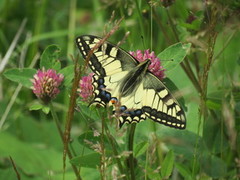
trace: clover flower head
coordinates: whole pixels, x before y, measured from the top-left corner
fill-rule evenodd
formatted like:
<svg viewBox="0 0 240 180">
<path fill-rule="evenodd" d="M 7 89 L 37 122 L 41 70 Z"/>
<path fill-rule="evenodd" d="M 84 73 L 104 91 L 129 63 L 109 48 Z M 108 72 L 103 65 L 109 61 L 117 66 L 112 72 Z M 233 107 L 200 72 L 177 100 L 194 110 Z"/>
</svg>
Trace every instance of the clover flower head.
<svg viewBox="0 0 240 180">
<path fill-rule="evenodd" d="M 78 89 L 80 97 L 82 97 L 82 100 L 88 102 L 92 96 L 93 94 L 92 78 L 92 77 L 94 74 L 95 73 L 91 73 L 87 76 L 83 76 L 80 81 L 79 85 L 79 89 Z"/>
<path fill-rule="evenodd" d="M 136 52 L 130 51 L 129 53 L 136 59 L 140 62 L 142 62 L 148 59 L 152 62 L 151 63 L 148 68 L 149 71 L 151 72 L 161 80 L 163 80 L 165 76 L 164 73 L 165 69 L 163 69 L 163 66 L 162 68 L 160 60 L 155 54 L 153 50 L 150 54 L 150 52 L 148 48 L 146 51 L 145 49 L 143 53 L 141 50 L 134 51 Z"/>
<path fill-rule="evenodd" d="M 51 69 L 49 69 L 46 71 L 43 67 L 43 70 L 38 70 L 36 74 L 34 75 L 34 79 L 31 80 L 33 84 L 33 85 L 32 89 L 34 94 L 44 102 L 47 103 L 52 99 L 54 99 L 60 92 L 59 87 L 61 84 L 64 78 L 65 77 L 61 74 L 57 74 L 55 70 Z"/>
</svg>

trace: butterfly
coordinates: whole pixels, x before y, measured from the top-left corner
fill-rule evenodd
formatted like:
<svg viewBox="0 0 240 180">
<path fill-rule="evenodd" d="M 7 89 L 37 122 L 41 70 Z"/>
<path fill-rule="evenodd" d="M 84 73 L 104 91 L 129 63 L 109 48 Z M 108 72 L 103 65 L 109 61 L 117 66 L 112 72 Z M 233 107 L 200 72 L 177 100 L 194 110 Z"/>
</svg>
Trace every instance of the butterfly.
<svg viewBox="0 0 240 180">
<path fill-rule="evenodd" d="M 84 59 L 85 59 L 89 56 L 88 63 L 94 74 L 92 78 L 92 83 L 94 91 L 94 97 L 93 104 L 98 104 L 102 106 L 109 104 L 115 105 L 113 110 L 115 114 L 120 114 L 118 118 L 120 127 L 125 123 L 130 123 L 143 121 L 147 118 L 151 119 L 156 122 L 179 129 L 185 129 L 186 125 L 186 118 L 183 110 L 180 105 L 167 88 L 157 77 L 148 70 L 148 66 L 152 63 L 148 59 L 143 62 L 137 61 L 134 57 L 124 50 L 117 46 L 107 41 L 102 42 L 97 48 L 93 48 L 103 39 L 92 35 L 84 35 L 76 38 L 76 43 Z"/>
</svg>

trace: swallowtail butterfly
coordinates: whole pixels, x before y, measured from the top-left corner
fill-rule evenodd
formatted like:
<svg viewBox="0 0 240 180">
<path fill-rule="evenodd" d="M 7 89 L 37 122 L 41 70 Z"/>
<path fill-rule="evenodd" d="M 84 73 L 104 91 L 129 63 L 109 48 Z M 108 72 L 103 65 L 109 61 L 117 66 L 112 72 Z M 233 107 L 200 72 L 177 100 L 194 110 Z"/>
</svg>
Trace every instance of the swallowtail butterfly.
<svg viewBox="0 0 240 180">
<path fill-rule="evenodd" d="M 94 99 L 92 103 L 96 103 L 105 106 L 109 103 L 115 103 L 114 110 L 115 113 L 120 112 L 119 121 L 120 127 L 126 122 L 130 123 L 137 122 L 137 123 L 148 118 L 159 123 L 172 127 L 180 129 L 185 129 L 186 125 L 186 118 L 183 110 L 175 98 L 171 94 L 164 84 L 153 74 L 147 69 L 150 63 L 150 59 L 140 63 L 134 57 L 124 50 L 108 42 L 103 42 L 99 47 L 94 50 L 89 59 L 89 65 L 94 74 L 92 79 L 92 83 L 94 90 Z M 86 59 L 90 51 L 96 44 L 100 42 L 101 38 L 90 35 L 84 35 L 77 38 L 76 41 L 78 47 L 84 59 Z M 118 108 L 116 104 L 120 104 Z"/>
</svg>

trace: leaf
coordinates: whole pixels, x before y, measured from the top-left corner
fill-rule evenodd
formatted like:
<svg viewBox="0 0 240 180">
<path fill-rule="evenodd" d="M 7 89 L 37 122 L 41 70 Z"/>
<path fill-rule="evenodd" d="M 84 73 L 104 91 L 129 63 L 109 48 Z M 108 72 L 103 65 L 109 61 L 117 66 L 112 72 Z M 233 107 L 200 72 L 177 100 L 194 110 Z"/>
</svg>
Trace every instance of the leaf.
<svg viewBox="0 0 240 180">
<path fill-rule="evenodd" d="M 189 15 L 190 19 L 190 22 L 189 23 L 185 22 L 179 22 L 178 26 L 179 25 L 188 29 L 193 30 L 199 30 L 199 29 L 201 26 L 204 16 L 204 12 L 203 11 L 199 11 L 197 12 Z"/>
<path fill-rule="evenodd" d="M 39 110 L 43 108 L 43 105 L 39 103 L 37 103 L 32 105 L 29 107 L 29 109 L 30 111 L 35 110 Z"/>
<path fill-rule="evenodd" d="M 44 51 L 41 56 L 40 61 L 40 66 L 41 70 L 44 66 L 45 69 L 54 69 L 58 71 L 61 67 L 61 65 L 59 61 L 57 60 L 59 56 L 61 49 L 60 50 L 59 46 L 55 45 L 49 45 Z"/>
<path fill-rule="evenodd" d="M 61 69 L 61 64 L 59 60 L 56 60 L 52 67 L 52 69 L 54 69 L 58 71 Z"/>
<path fill-rule="evenodd" d="M 50 112 L 50 108 L 48 106 L 44 106 L 43 105 L 42 110 L 45 114 L 48 114 Z"/>
<path fill-rule="evenodd" d="M 218 101 L 213 99 L 207 99 L 206 102 L 206 104 L 209 109 L 216 110 L 221 110 L 222 106 L 221 102 Z"/>
<path fill-rule="evenodd" d="M 92 106 L 90 107 L 89 108 L 87 104 L 82 101 L 78 101 L 78 104 L 80 108 L 80 111 L 85 115 L 90 118 L 94 120 L 99 121 L 99 119 L 101 119 L 98 114 L 96 107 Z"/>
<path fill-rule="evenodd" d="M 203 158 L 200 160 L 202 161 L 201 164 L 203 167 L 202 167 L 208 175 L 215 179 L 224 178 L 227 173 L 227 164 L 221 159 L 220 158 L 210 154 L 204 154 Z"/>
<path fill-rule="evenodd" d="M 174 152 L 174 154 L 178 155 L 184 159 L 185 159 L 188 161 L 192 160 L 193 155 L 194 157 L 194 152 L 196 141 L 198 138 L 199 150 L 199 151 L 204 152 L 205 152 L 208 150 L 201 136 L 198 136 L 197 134 L 187 130 L 181 131 L 177 131 L 174 129 L 166 127 L 164 127 L 159 130 L 157 130 L 157 135 L 158 133 L 159 137 L 166 138 L 170 140 L 167 145 L 169 149 L 173 150 Z"/>
<path fill-rule="evenodd" d="M 145 174 L 148 178 L 146 179 L 155 180 L 162 180 L 161 175 L 160 177 L 159 169 L 153 168 L 150 166 L 146 166 L 145 169 L 146 172 L 144 172 Z"/>
<path fill-rule="evenodd" d="M 61 152 L 56 151 L 50 147 L 46 148 L 41 147 L 28 144 L 29 143 L 23 142 L 21 141 L 9 133 L 5 132 L 6 131 L 1 131 L 0 134 L 0 149 L 1 159 L 8 159 L 10 155 L 16 164 L 18 168 L 19 166 L 21 170 L 22 171 L 29 174 L 38 176 L 43 177 L 40 179 L 47 179 L 46 169 L 50 169 L 57 172 L 61 170 L 62 154 Z M 29 136 L 34 136 L 34 132 L 33 134 L 29 134 Z"/>
<path fill-rule="evenodd" d="M 161 170 L 161 174 L 163 178 L 168 178 L 172 173 L 174 162 L 174 154 L 172 150 L 170 150 L 167 154 L 162 164 Z"/>
<path fill-rule="evenodd" d="M 187 168 L 184 164 L 176 163 L 175 164 L 175 165 L 179 172 L 184 178 L 184 179 L 189 180 L 193 179 L 191 177 L 191 172 L 188 168 L 188 166 Z"/>
<path fill-rule="evenodd" d="M 201 25 L 202 19 L 197 19 L 191 22 L 192 23 L 187 23 L 183 22 L 179 23 L 179 25 L 188 29 L 193 30 L 198 30 L 199 29 Z"/>
<path fill-rule="evenodd" d="M 96 168 L 100 165 L 100 157 L 101 157 L 99 153 L 93 152 L 95 153 L 91 153 L 86 155 L 76 157 L 71 159 L 70 162 L 75 165 L 81 167 Z"/>
<path fill-rule="evenodd" d="M 63 85 L 67 87 L 68 87 L 70 86 L 74 76 L 74 65 L 69 65 L 71 66 L 68 66 L 60 70 L 59 73 L 63 74 L 64 76 L 64 80 Z"/>
<path fill-rule="evenodd" d="M 101 138 L 102 138 L 100 133 L 92 131 L 87 131 L 89 132 L 86 132 L 80 135 L 78 138 L 79 143 L 84 146 L 90 149 L 93 149 L 92 145 L 96 145 L 99 144 L 100 146 Z M 106 149 L 111 149 L 111 145 L 109 144 L 108 139 L 106 135 L 104 135 L 104 145 Z M 87 143 L 86 141 L 87 139 Z"/>
<path fill-rule="evenodd" d="M 227 137 L 222 135 L 222 128 L 221 130 L 220 126 L 216 126 L 216 122 L 211 120 L 212 119 L 208 119 L 205 124 L 204 126 L 203 135 L 204 133 L 203 139 L 209 149 L 211 149 L 211 152 L 217 154 L 219 154 L 223 152 L 228 150 L 230 145 L 228 141 Z"/>
<path fill-rule="evenodd" d="M 81 168 L 81 178 L 84 180 L 89 180 L 87 179 L 91 180 L 94 180 L 101 179 L 102 176 L 100 176 L 100 172 L 95 169 L 94 171 L 92 168 Z M 68 178 L 70 179 L 64 178 L 67 180 L 69 180 L 76 179 L 76 175 L 74 178 Z M 62 178 L 61 176 L 61 179 L 59 178 L 61 180 Z"/>
<path fill-rule="evenodd" d="M 48 114 L 50 111 L 50 107 L 49 106 L 38 103 L 34 103 L 36 104 L 32 104 L 29 109 L 30 111 L 35 110 L 41 110 L 46 114 Z"/>
<path fill-rule="evenodd" d="M 20 69 L 14 68 L 15 69 L 10 69 L 5 71 L 4 74 L 5 77 L 12 81 L 19 83 L 28 88 L 30 88 L 32 85 L 31 79 L 33 79 L 34 73 L 35 75 L 37 71 L 35 69 L 27 68 Z"/>
<path fill-rule="evenodd" d="M 167 73 L 174 69 L 179 64 L 183 61 L 189 50 L 191 46 L 191 44 L 190 43 L 186 44 L 179 43 L 172 45 L 161 52 L 157 57 L 160 58 L 162 65 L 167 71 Z"/>
<path fill-rule="evenodd" d="M 136 145 L 136 147 L 134 149 L 134 156 L 137 157 L 141 155 L 146 152 L 147 149 L 149 144 L 148 143 L 147 141 L 144 141 Z"/>
</svg>

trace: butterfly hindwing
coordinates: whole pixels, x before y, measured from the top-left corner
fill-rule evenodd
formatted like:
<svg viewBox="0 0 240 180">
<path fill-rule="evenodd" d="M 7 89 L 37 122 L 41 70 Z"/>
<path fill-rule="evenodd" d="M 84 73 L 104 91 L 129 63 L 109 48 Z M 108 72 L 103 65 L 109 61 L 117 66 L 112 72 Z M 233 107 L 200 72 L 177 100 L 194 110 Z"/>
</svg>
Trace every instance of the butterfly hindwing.
<svg viewBox="0 0 240 180">
<path fill-rule="evenodd" d="M 92 48 L 95 49 L 89 59 L 89 65 L 94 73 L 93 79 L 94 97 L 93 103 L 96 103 L 105 106 L 109 103 L 114 105 L 114 112 L 119 121 L 120 127 L 125 123 L 139 122 L 148 118 L 165 125 L 180 129 L 185 129 L 186 123 L 184 112 L 176 100 L 162 82 L 157 77 L 147 70 L 144 74 L 139 74 L 140 78 L 136 77 L 136 75 L 131 75 L 138 72 L 140 65 L 137 60 L 124 50 L 106 41 L 99 44 L 101 38 L 89 35 L 85 35 L 77 38 L 76 41 L 82 55 L 85 60 Z M 137 81 L 131 81 L 129 83 L 128 79 L 134 80 L 135 77 Z M 134 86 L 130 88 L 124 86 L 131 86 L 131 82 Z M 95 50 L 96 44 L 98 44 L 98 46 Z M 124 91 L 123 89 L 127 89 L 129 91 Z"/>
<path fill-rule="evenodd" d="M 172 96 L 170 92 L 162 82 L 155 76 L 152 73 L 148 72 L 145 77 L 143 83 L 143 89 L 145 93 L 145 97 L 147 97 L 147 100 L 142 100 L 142 109 L 146 116 L 155 121 L 163 124 L 168 126 L 175 127 L 180 129 L 184 129 L 186 125 L 186 120 L 184 112 L 179 104 L 176 99 Z"/>
<path fill-rule="evenodd" d="M 167 89 L 165 85 L 155 76 L 151 72 L 147 72 L 143 80 L 137 89 L 135 93 L 125 97 L 121 99 L 121 103 L 127 106 L 130 111 L 131 117 L 135 118 L 134 122 L 139 122 L 147 117 L 159 123 L 163 124 L 167 126 L 174 127 L 180 129 L 184 129 L 186 125 L 185 115 L 182 109 L 175 98 L 171 94 Z M 120 119 L 120 124 L 125 122 L 130 122 L 129 118 Z M 141 110 L 141 114 L 135 113 L 139 110 Z"/>
<path fill-rule="evenodd" d="M 111 97 L 111 93 L 107 91 L 106 90 L 106 86 L 104 80 L 104 78 L 99 78 L 101 77 L 96 75 L 96 74 L 94 75 L 93 75 L 92 79 L 93 83 L 93 87 L 94 101 L 90 104 L 98 104 L 105 107 L 108 102 L 110 101 Z"/>
</svg>

